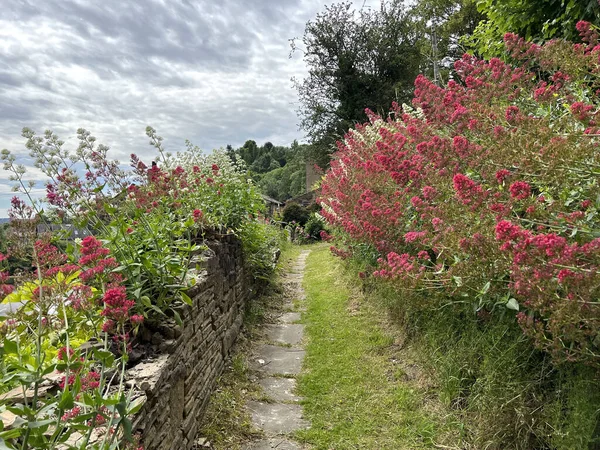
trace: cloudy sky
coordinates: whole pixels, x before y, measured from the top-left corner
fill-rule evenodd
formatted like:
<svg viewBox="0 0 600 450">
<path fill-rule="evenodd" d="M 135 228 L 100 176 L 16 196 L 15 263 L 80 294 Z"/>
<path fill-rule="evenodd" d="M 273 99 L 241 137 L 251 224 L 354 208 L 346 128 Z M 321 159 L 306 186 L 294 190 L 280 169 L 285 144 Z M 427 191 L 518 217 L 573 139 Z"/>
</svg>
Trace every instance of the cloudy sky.
<svg viewBox="0 0 600 450">
<path fill-rule="evenodd" d="M 248 139 L 285 145 L 303 137 L 297 126 L 297 96 L 290 79 L 304 76 L 306 70 L 299 52 L 290 60 L 289 38 L 302 36 L 306 23 L 333 1 L 315 0 L 13 0 L 4 2 L 0 11 L 0 148 L 8 148 L 26 166 L 30 165 L 21 132 L 26 125 L 41 135 L 45 129 L 53 129 L 73 150 L 77 145 L 76 130 L 81 127 L 88 129 L 103 143 L 110 146 L 112 157 L 126 162 L 132 151 L 149 161 L 154 154 L 144 133 L 145 127 L 151 124 L 162 135 L 169 150 L 181 149 L 186 138 L 206 150 L 227 145 L 240 146 Z M 0 170 L 0 217 L 5 217 L 11 195 L 7 172 Z M 379 0 L 355 0 L 355 6 L 377 7 Z M 34 169 L 28 177 L 42 180 Z"/>
</svg>

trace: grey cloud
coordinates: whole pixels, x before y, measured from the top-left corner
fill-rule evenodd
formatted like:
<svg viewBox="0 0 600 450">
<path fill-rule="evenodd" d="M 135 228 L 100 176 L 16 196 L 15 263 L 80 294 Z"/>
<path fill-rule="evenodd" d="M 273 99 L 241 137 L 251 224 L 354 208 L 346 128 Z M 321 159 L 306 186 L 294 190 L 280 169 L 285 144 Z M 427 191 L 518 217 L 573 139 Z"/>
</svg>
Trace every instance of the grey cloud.
<svg viewBox="0 0 600 450">
<path fill-rule="evenodd" d="M 71 149 L 76 149 L 76 128 L 88 128 L 101 142 L 111 146 L 111 157 L 126 162 L 133 151 L 149 161 L 155 156 L 144 133 L 145 125 L 152 125 L 162 135 L 169 150 L 181 150 L 187 138 L 205 150 L 230 144 L 237 146 L 250 139 L 284 145 L 302 137 L 296 126 L 296 94 L 290 81 L 291 76 L 302 77 L 306 71 L 299 55 L 289 60 L 289 38 L 302 36 L 305 22 L 314 17 L 328 0 L 100 0 L 11 0 L 0 9 L 0 148 L 10 148 L 21 158 L 28 154 L 20 134 L 25 125 L 41 133 L 48 128 L 54 130 Z M 5 216 L 5 194 L 0 200 L 0 217 Z M 8 174 L 0 170 L 0 184 L 6 183 Z M 33 171 L 32 176 L 41 178 L 40 172 Z"/>
</svg>

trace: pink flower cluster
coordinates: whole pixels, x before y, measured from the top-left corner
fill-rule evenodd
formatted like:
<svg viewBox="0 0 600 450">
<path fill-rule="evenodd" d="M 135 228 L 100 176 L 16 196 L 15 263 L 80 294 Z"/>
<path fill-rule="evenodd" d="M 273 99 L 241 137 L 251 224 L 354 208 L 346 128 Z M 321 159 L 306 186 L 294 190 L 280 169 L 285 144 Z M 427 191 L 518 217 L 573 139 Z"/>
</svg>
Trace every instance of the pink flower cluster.
<svg viewBox="0 0 600 450">
<path fill-rule="evenodd" d="M 93 236 L 88 236 L 82 240 L 81 247 L 81 257 L 79 261 L 82 271 L 80 275 L 81 280 L 87 283 L 97 280 L 103 280 L 112 283 L 118 283 L 122 281 L 121 276 L 111 271 L 118 265 L 116 259 L 109 256 L 110 250 L 104 247 L 101 241 Z"/>
</svg>

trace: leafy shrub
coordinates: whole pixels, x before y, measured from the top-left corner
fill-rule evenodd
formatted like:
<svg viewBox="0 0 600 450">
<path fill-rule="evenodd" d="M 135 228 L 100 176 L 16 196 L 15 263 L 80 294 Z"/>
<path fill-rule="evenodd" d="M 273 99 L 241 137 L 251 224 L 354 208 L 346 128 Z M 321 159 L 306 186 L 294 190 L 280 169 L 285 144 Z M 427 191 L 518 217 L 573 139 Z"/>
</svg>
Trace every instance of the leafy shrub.
<svg viewBox="0 0 600 450">
<path fill-rule="evenodd" d="M 309 219 L 306 223 L 304 227 L 304 232 L 312 239 L 316 241 L 321 240 L 321 231 L 325 231 L 325 222 L 322 216 L 321 216 L 316 213 L 312 213 Z"/>
<path fill-rule="evenodd" d="M 596 31 L 581 21 L 577 27 L 588 44 L 576 45 L 554 40 L 542 46 L 530 44 L 513 35 L 506 35 L 507 59 L 483 61 L 468 55 L 454 65 L 462 82 L 451 82 L 442 89 L 421 76 L 416 81 L 414 107 L 396 105 L 387 120 L 370 113 L 370 121 L 347 134 L 321 188 L 323 213 L 345 246 L 331 247 L 336 256 L 360 262 L 360 276 L 373 292 L 382 296 L 405 327 L 439 381 L 441 397 L 464 424 L 465 439 L 476 448 L 591 448 L 598 443 L 598 368 L 600 364 L 600 242 L 599 129 L 600 48 Z"/>
<path fill-rule="evenodd" d="M 282 212 L 283 216 L 282 218 L 284 223 L 288 224 L 294 222 L 298 223 L 299 225 L 304 226 L 308 220 L 310 215 L 309 211 L 307 209 L 296 203 L 288 203 L 284 208 Z"/>
<path fill-rule="evenodd" d="M 269 280 L 275 268 L 277 261 L 278 253 L 282 243 L 283 237 L 279 229 L 273 226 L 253 221 L 248 221 L 240 228 L 239 235 L 243 245 L 245 256 L 245 261 L 255 279 Z"/>
</svg>

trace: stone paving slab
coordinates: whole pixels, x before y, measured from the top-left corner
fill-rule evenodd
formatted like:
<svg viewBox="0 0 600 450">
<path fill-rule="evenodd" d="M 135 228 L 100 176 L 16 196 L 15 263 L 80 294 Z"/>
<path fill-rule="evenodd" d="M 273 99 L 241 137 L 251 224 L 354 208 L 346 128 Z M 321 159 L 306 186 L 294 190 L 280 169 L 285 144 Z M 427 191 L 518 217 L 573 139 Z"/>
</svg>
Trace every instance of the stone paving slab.
<svg viewBox="0 0 600 450">
<path fill-rule="evenodd" d="M 289 324 L 300 321 L 301 319 L 301 313 L 297 312 L 287 312 L 289 313 L 284 313 L 279 319 L 281 323 Z"/>
<path fill-rule="evenodd" d="M 302 339 L 304 330 L 304 325 L 298 324 L 279 324 L 275 325 L 266 326 L 268 339 L 273 342 L 292 345 L 296 345 L 300 343 Z"/>
<path fill-rule="evenodd" d="M 296 386 L 296 380 L 291 378 L 269 377 L 260 380 L 259 382 L 265 393 L 271 400 L 278 402 L 298 402 L 301 398 L 293 394 Z"/>
<path fill-rule="evenodd" d="M 299 444 L 280 438 L 272 438 L 255 442 L 244 447 L 243 446 L 243 450 L 270 450 L 274 449 L 281 450 L 301 450 L 302 448 Z"/>
<path fill-rule="evenodd" d="M 258 348 L 256 355 L 251 363 L 252 368 L 270 375 L 274 375 L 278 374 L 285 375 L 299 375 L 305 354 L 304 350 L 292 348 L 288 348 L 271 345 L 263 345 Z"/>
<path fill-rule="evenodd" d="M 302 406 L 294 404 L 268 403 L 248 401 L 247 406 L 252 416 L 252 422 L 265 432 L 275 434 L 287 434 L 298 430 L 307 428 L 309 425 L 307 421 L 302 418 Z"/>
<path fill-rule="evenodd" d="M 264 344 L 255 349 L 255 353 L 250 364 L 251 368 L 259 372 L 258 381 L 266 397 L 274 403 L 248 401 L 246 407 L 251 416 L 253 425 L 264 432 L 266 437 L 261 440 L 247 443 L 242 449 L 247 450 L 303 450 L 303 446 L 286 438 L 286 435 L 298 430 L 307 428 L 311 425 L 303 417 L 302 407 L 298 402 L 302 399 L 295 395 L 296 379 L 286 378 L 274 375 L 294 376 L 300 373 L 305 353 L 302 344 L 304 325 L 293 323 L 300 321 L 302 306 L 296 303 L 307 297 L 302 288 L 302 281 L 306 258 L 309 252 L 305 250 L 298 259 L 291 272 L 284 276 L 284 288 L 291 294 L 287 298 L 294 298 L 294 301 L 288 301 L 283 307 L 285 313 L 280 316 L 276 323 L 266 326 L 268 339 L 274 343 L 287 344 L 291 347 Z"/>
</svg>

